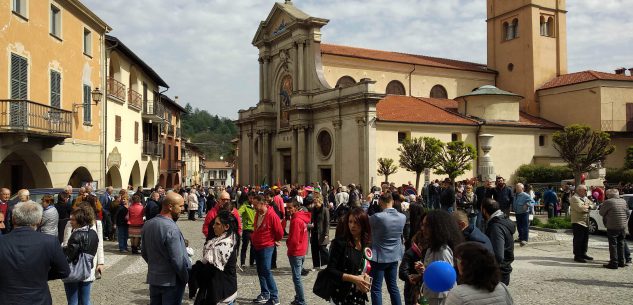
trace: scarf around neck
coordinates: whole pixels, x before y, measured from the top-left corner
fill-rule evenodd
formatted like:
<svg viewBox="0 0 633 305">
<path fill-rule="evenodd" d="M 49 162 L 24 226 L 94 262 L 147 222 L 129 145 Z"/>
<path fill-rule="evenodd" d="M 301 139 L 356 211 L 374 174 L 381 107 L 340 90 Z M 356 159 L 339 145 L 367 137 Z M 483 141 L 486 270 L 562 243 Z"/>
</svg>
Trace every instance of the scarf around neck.
<svg viewBox="0 0 633 305">
<path fill-rule="evenodd" d="M 206 264 L 206 263 L 210 263 L 220 270 L 223 271 L 234 249 L 235 241 L 235 234 L 228 235 L 226 233 L 218 237 L 215 237 L 206 242 L 203 252 L 202 262 Z"/>
</svg>

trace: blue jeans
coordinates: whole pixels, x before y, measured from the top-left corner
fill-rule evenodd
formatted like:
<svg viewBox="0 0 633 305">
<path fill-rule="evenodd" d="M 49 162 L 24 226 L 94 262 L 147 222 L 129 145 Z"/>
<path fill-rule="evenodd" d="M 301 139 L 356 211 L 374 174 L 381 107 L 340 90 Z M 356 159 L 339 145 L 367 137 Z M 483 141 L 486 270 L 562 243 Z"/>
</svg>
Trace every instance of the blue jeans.
<svg viewBox="0 0 633 305">
<path fill-rule="evenodd" d="M 185 288 L 185 283 L 179 283 L 175 286 L 160 286 L 150 285 L 149 289 L 150 291 L 150 305 L 178 305 L 182 304 L 182 300 Z"/>
<path fill-rule="evenodd" d="M 92 282 L 77 282 L 73 283 L 64 283 L 64 286 L 67 298 L 68 305 L 91 305 L 90 299 L 90 295 L 91 287 Z"/>
<path fill-rule="evenodd" d="M 382 285 L 383 277 L 386 281 L 387 289 L 390 295 L 391 305 L 401 305 L 402 303 L 399 291 L 397 284 L 398 262 L 384 263 L 379 263 L 371 261 L 371 276 L 373 280 L 371 287 L 371 299 L 372 305 L 382 305 Z"/>
<path fill-rule="evenodd" d="M 127 241 L 129 236 L 128 231 L 128 226 L 117 226 L 117 236 L 118 246 L 120 251 L 128 249 L 127 245 Z"/>
<path fill-rule="evenodd" d="M 303 286 L 301 278 L 301 272 L 305 257 L 303 256 L 288 256 L 289 261 L 292 273 L 292 278 L 294 286 L 295 291 L 295 295 L 294 300 L 296 305 L 306 305 L 304 294 Z"/>
<path fill-rule="evenodd" d="M 272 299 L 274 302 L 279 300 L 277 285 L 271 272 L 271 263 L 273 251 L 276 247 L 273 246 L 258 250 L 255 250 L 256 258 L 256 263 L 257 271 L 261 292 L 261 296 L 267 299 Z"/>
<path fill-rule="evenodd" d="M 202 218 L 202 214 L 205 206 L 205 202 L 203 201 L 199 201 L 199 206 L 197 212 L 198 218 Z"/>
<path fill-rule="evenodd" d="M 529 213 L 522 213 L 520 214 L 516 214 L 516 219 L 518 235 L 519 235 L 518 239 L 521 241 L 526 241 L 527 243 L 529 236 Z"/>
</svg>

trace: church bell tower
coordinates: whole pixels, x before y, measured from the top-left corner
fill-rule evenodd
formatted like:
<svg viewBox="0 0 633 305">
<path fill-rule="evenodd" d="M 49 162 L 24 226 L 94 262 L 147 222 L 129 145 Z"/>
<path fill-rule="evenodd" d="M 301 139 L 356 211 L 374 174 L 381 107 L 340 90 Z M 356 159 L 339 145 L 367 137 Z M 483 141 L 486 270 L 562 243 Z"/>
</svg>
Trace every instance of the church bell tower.
<svg viewBox="0 0 633 305">
<path fill-rule="evenodd" d="M 539 116 L 539 106 L 535 97 L 536 90 L 546 82 L 556 77 L 567 73 L 566 15 L 565 0 L 487 0 L 487 63 L 489 68 L 499 72 L 495 83 L 498 88 L 518 94 L 525 98 L 521 105 L 521 110 Z"/>
</svg>

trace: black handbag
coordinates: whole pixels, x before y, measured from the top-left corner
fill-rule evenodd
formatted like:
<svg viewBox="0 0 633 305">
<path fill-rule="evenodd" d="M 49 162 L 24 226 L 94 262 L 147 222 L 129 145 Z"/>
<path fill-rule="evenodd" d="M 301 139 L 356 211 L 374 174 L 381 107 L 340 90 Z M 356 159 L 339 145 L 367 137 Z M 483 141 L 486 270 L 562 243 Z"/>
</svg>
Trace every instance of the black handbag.
<svg viewBox="0 0 633 305">
<path fill-rule="evenodd" d="M 326 269 L 319 271 L 316 278 L 313 288 L 313 293 L 319 297 L 329 301 L 331 298 L 335 288 L 335 281 L 331 280 L 329 274 Z"/>
</svg>

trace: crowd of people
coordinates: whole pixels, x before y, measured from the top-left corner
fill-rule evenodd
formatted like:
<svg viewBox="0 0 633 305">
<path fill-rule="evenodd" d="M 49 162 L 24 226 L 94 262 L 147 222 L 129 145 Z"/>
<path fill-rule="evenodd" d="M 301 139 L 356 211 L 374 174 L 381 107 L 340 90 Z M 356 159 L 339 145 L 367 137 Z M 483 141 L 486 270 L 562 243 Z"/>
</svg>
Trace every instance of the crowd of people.
<svg viewBox="0 0 633 305">
<path fill-rule="evenodd" d="M 560 194 L 552 187 L 536 194 L 529 185 L 518 183 L 510 188 L 501 176 L 494 181 L 468 180 L 454 183 L 449 179 L 432 182 L 419 192 L 410 183 L 398 187 L 387 183 L 365 192 L 354 184 L 331 186 L 325 181 L 308 185 L 240 186 L 221 188 L 190 187 L 167 190 L 160 186 L 147 190 L 122 189 L 117 194 L 110 186 L 98 194 L 89 186 L 82 187 L 76 196 L 70 186 L 56 196 L 45 195 L 39 204 L 30 200 L 28 190 L 20 190 L 12 202 L 9 189 L 0 189 L 0 259 L 14 269 L 0 274 L 0 298 L 9 303 L 52 304 L 46 281 L 63 278 L 68 304 L 90 304 L 91 284 L 102 275 L 104 262 L 103 241 L 116 241 L 121 253 L 141 254 L 148 265 L 147 282 L 150 287 L 150 304 L 180 304 L 188 284 L 188 295 L 198 304 L 233 304 L 237 298 L 237 272 L 256 267 L 260 290 L 253 304 L 280 304 L 280 297 L 274 273 L 279 257 L 278 248 L 285 236 L 295 293 L 290 303 L 294 305 L 307 304 L 302 277 L 311 272 L 318 272 L 314 293 L 334 304 L 382 304 L 382 285 L 384 279 L 391 304 L 464 304 L 480 301 L 489 304 L 513 304 L 509 289 L 515 242 L 524 247 L 529 241 L 529 215 L 541 204 L 553 217 L 568 207 L 573 225 L 573 253 L 575 262 L 584 263 L 593 259 L 587 254 L 588 234 L 588 212 L 597 204 L 606 223 L 611 261 L 603 267 L 613 269 L 627 266 L 631 257 L 624 236 L 629 210 L 618 189 L 593 187 L 566 185 Z M 435 291 L 424 280 L 425 269 L 436 261 L 450 264 L 458 274 L 457 284 L 445 291 Z M 201 229 L 205 242 L 202 253 L 196 257 L 175 223 L 183 213 L 189 221 L 204 219 Z M 307 268 L 305 259 L 309 248 L 312 256 L 312 268 Z M 399 292 L 398 280 L 404 281 L 404 293 Z M 509 220 L 512 211 L 517 223 Z M 330 227 L 334 223 L 337 229 L 332 233 Z"/>
</svg>

